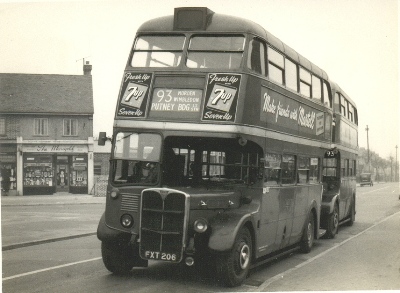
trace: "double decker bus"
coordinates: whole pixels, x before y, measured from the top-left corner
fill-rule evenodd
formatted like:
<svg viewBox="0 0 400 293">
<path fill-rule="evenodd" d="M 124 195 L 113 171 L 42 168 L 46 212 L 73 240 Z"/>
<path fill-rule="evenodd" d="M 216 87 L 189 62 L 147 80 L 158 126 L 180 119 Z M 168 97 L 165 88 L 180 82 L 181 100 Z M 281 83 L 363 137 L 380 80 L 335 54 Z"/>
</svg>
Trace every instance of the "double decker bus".
<svg viewBox="0 0 400 293">
<path fill-rule="evenodd" d="M 332 145 L 332 138 L 341 122 L 340 111 L 337 115 L 331 99 L 335 89 L 325 72 L 258 25 L 245 19 L 217 14 L 204 7 L 175 8 L 174 15 L 158 18 L 146 22 L 138 29 L 123 76 L 115 114 L 105 212 L 99 222 L 97 234 L 102 243 L 102 257 L 106 268 L 113 273 L 125 274 L 135 267 L 146 267 L 149 260 L 205 266 L 213 265 L 220 280 L 229 287 L 243 283 L 251 267 L 295 250 L 310 251 L 314 243 L 324 232 L 320 227 L 321 210 L 323 194 L 329 192 L 325 211 L 326 223 L 331 223 L 335 200 L 339 203 L 342 185 L 340 157 L 342 144 Z M 99 136 L 99 145 L 108 139 L 103 131 Z M 333 158 L 329 157 L 330 152 L 336 153 Z"/>
<path fill-rule="evenodd" d="M 332 94 L 334 98 L 333 108 L 334 112 L 333 121 L 332 148 L 326 152 L 323 161 L 323 177 L 324 187 L 323 200 L 321 212 L 321 225 L 326 231 L 326 237 L 333 239 L 338 232 L 339 224 L 346 224 L 350 226 L 354 224 L 356 211 L 356 172 L 358 152 L 358 114 L 355 102 L 335 83 L 331 81 L 332 90 Z"/>
</svg>

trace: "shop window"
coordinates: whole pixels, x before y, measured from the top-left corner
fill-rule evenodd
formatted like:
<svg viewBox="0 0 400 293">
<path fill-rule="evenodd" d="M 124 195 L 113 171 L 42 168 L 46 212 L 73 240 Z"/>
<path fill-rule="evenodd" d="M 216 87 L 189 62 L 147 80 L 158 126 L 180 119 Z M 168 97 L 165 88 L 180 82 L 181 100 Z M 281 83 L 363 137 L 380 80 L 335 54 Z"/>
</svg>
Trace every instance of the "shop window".
<svg viewBox="0 0 400 293">
<path fill-rule="evenodd" d="M 72 159 L 72 163 L 71 170 L 72 176 L 71 186 L 87 186 L 88 175 L 87 166 L 87 158 L 84 156 L 73 156 Z"/>
<path fill-rule="evenodd" d="M 64 119 L 63 126 L 63 135 L 66 136 L 75 136 L 78 134 L 77 130 L 78 126 L 78 122 L 77 119 Z"/>
<path fill-rule="evenodd" d="M 95 162 L 94 167 L 94 175 L 102 175 L 102 167 L 100 162 L 100 164 L 96 164 Z"/>
<path fill-rule="evenodd" d="M 4 118 L 0 118 L 0 136 L 5 136 L 6 134 L 6 119 Z"/>
<path fill-rule="evenodd" d="M 34 135 L 48 135 L 48 119 L 46 118 L 35 118 L 34 121 Z"/>
<path fill-rule="evenodd" d="M 23 174 L 24 178 L 24 186 L 46 186 L 50 187 L 53 186 L 54 171 L 53 167 L 52 158 L 51 156 L 29 155 L 24 158 Z"/>
</svg>

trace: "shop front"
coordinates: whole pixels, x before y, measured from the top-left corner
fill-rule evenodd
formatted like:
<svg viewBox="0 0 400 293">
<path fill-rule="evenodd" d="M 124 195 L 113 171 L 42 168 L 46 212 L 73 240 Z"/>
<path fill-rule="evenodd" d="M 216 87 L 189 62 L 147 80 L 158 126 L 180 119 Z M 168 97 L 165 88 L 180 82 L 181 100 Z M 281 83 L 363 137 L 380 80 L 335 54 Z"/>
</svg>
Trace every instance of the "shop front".
<svg viewBox="0 0 400 293">
<path fill-rule="evenodd" d="M 89 184 L 93 176 L 93 154 L 86 141 L 86 144 L 47 144 L 49 145 L 39 144 L 34 145 L 26 144 L 21 146 L 23 164 L 22 169 L 22 186 L 22 195 L 33 195 L 62 193 L 85 194 L 89 194 Z"/>
<path fill-rule="evenodd" d="M 17 190 L 17 175 L 16 168 L 17 164 L 16 159 L 16 143 L 12 144 L 2 144 L 0 154 L 0 175 L 1 195 L 16 195 L 17 193 L 16 188 Z"/>
</svg>

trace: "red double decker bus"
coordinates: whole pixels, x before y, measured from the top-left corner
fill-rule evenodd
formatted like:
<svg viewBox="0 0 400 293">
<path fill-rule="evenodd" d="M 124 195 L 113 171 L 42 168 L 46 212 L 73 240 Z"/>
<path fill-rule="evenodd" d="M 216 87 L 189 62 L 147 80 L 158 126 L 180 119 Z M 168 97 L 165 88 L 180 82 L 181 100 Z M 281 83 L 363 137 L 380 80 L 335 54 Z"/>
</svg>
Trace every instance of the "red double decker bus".
<svg viewBox="0 0 400 293">
<path fill-rule="evenodd" d="M 335 111 L 332 95 L 335 89 L 325 72 L 255 23 L 241 18 L 217 14 L 204 7 L 175 8 L 175 14 L 148 21 L 139 28 L 124 72 L 115 114 L 106 209 L 98 227 L 98 237 L 102 243 L 102 257 L 107 269 L 115 273 L 127 273 L 134 267 L 144 267 L 152 260 L 203 266 L 214 265 L 219 278 L 228 286 L 236 286 L 242 283 L 251 267 L 297 249 L 309 253 L 315 240 L 323 234 L 320 225 L 322 199 L 324 188 L 328 191 L 326 176 L 335 163 L 324 164 L 327 151 L 333 150 L 332 137 L 340 119 Z M 339 160 L 336 155 L 336 174 L 329 179 L 330 201 L 340 201 L 333 183 L 341 185 Z M 330 222 L 333 214 L 327 207 L 326 222 Z M 100 133 L 99 144 L 107 139 L 105 133 Z"/>
</svg>

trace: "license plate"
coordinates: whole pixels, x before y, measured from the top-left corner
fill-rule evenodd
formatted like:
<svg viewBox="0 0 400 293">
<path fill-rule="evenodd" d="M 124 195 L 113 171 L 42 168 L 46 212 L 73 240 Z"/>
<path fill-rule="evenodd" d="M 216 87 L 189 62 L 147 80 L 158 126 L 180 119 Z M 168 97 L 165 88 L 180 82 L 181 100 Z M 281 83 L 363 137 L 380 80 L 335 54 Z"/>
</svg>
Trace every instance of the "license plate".
<svg viewBox="0 0 400 293">
<path fill-rule="evenodd" d="M 174 261 L 178 260 L 177 259 L 177 255 L 172 253 L 168 253 L 155 251 L 144 251 L 144 256 L 146 259 L 155 260 Z"/>
</svg>

